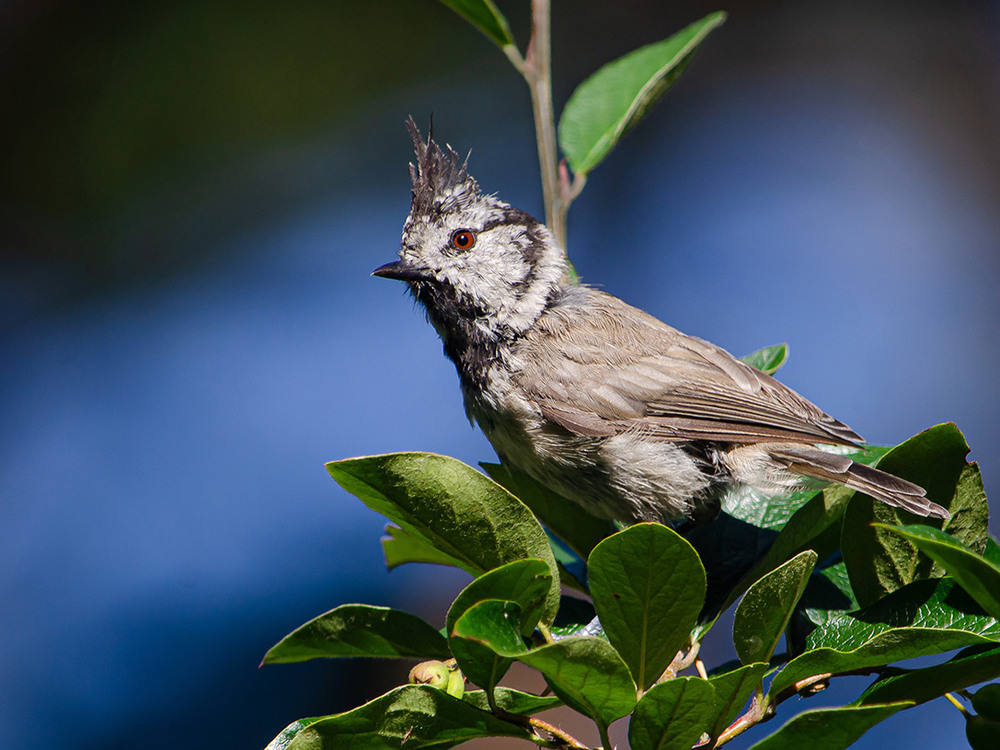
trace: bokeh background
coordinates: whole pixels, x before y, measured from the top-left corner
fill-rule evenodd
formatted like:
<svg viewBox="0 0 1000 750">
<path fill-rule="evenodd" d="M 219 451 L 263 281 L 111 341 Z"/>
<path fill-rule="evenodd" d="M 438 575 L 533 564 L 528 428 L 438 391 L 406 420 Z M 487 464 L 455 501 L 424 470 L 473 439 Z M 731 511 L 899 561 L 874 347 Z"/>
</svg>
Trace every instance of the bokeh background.
<svg viewBox="0 0 1000 750">
<path fill-rule="evenodd" d="M 347 709 L 403 680 L 408 665 L 335 662 L 256 668 L 266 649 L 298 624 L 342 602 L 391 604 L 441 620 L 445 602 L 466 580 L 456 571 L 411 567 L 385 573 L 378 542 L 383 521 L 337 487 L 322 468 L 328 459 L 398 450 L 434 450 L 474 463 L 494 454 L 463 416 L 456 378 L 433 332 L 397 284 L 368 277 L 372 268 L 393 258 L 408 204 L 406 115 L 435 120 L 437 136 L 472 154 L 471 169 L 485 189 L 537 214 L 542 208 L 527 92 L 498 49 L 435 0 L 135 1 L 8 0 L 0 4 L 0 629 L 0 736 L 9 748 L 262 747 L 292 719 Z M 737 354 L 786 340 L 792 355 L 782 379 L 877 443 L 895 443 L 937 422 L 957 421 L 981 463 L 988 493 L 1000 493 L 1000 415 L 995 378 L 1000 352 L 1000 10 L 989 0 L 862 0 L 681 2 L 560 0 L 553 9 L 556 105 L 602 63 L 722 7 L 732 17 L 705 45 L 680 83 L 595 173 L 570 215 L 570 252 L 584 279 Z M 877 726 L 857 747 L 961 748 L 963 721 L 940 700 Z M 784 711 L 848 700 L 866 683 L 858 679 Z M 524 45 L 528 0 L 499 1 Z M 733 746 L 746 747 L 776 725 L 760 727 Z"/>
</svg>

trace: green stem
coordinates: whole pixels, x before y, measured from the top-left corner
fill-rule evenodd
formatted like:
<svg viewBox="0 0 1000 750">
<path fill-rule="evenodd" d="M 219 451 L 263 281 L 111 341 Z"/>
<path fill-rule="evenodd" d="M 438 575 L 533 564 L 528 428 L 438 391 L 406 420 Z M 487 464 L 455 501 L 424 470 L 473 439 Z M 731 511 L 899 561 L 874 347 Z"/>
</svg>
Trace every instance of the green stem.
<svg viewBox="0 0 1000 750">
<path fill-rule="evenodd" d="M 598 728 L 603 750 L 613 750 L 609 736 L 608 729 L 601 721 L 595 721 Z"/>
</svg>

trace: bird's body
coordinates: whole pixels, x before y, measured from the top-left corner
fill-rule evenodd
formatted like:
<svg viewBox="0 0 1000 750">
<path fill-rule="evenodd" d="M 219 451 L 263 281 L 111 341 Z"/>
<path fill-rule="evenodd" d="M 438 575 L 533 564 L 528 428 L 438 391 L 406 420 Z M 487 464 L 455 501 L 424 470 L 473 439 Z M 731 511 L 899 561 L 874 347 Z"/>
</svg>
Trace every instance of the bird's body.
<svg viewBox="0 0 1000 750">
<path fill-rule="evenodd" d="M 945 509 L 927 500 L 921 487 L 852 461 L 843 450 L 864 442 L 856 433 L 774 379 L 707 342 L 686 335 L 607 293 L 567 280 L 565 256 L 544 224 L 492 196 L 482 194 L 454 153 L 422 140 L 411 122 L 418 164 L 411 168 L 414 201 L 404 231 L 400 260 L 377 269 L 377 275 L 404 280 L 425 308 L 459 374 L 468 416 L 478 424 L 501 458 L 597 516 L 623 521 L 711 517 L 727 490 L 748 488 L 763 495 L 782 495 L 809 486 L 839 483 L 918 514 L 948 517 Z"/>
</svg>

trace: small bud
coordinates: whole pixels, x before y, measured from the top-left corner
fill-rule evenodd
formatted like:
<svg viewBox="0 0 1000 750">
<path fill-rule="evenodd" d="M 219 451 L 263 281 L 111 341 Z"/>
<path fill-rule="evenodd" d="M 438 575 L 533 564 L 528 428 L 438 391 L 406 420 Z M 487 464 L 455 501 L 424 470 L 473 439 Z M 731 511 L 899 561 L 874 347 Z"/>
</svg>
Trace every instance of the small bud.
<svg viewBox="0 0 1000 750">
<path fill-rule="evenodd" d="M 451 673 L 448 668 L 442 661 L 432 660 L 417 664 L 410 672 L 408 681 L 412 684 L 425 684 L 442 689 L 448 688 Z"/>
<path fill-rule="evenodd" d="M 465 678 L 461 671 L 457 668 L 450 672 L 446 692 L 456 698 L 463 698 L 465 687 Z"/>
</svg>

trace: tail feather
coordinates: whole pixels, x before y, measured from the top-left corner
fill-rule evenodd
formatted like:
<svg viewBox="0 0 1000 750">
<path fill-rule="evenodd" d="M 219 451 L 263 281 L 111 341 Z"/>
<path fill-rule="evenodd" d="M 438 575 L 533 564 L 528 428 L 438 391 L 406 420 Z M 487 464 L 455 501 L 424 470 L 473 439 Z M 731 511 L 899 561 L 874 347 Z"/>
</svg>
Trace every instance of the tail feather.
<svg viewBox="0 0 1000 750">
<path fill-rule="evenodd" d="M 808 477 L 839 484 L 863 493 L 889 505 L 901 508 L 917 515 L 947 519 L 951 517 L 944 507 L 927 499 L 925 490 L 920 486 L 866 465 L 854 462 L 842 455 L 832 454 L 816 449 L 790 447 L 769 452 L 772 458 L 793 471 Z"/>
</svg>

